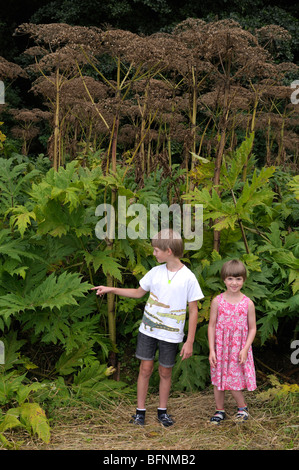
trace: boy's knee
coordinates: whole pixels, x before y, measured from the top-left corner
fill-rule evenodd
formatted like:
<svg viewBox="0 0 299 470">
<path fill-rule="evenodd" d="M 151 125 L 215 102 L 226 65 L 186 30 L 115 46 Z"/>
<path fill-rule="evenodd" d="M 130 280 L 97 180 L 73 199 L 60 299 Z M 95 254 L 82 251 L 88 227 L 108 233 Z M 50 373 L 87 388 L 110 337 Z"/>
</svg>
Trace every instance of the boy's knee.
<svg viewBox="0 0 299 470">
<path fill-rule="evenodd" d="M 160 365 L 159 368 L 159 372 L 160 378 L 167 379 L 171 378 L 172 372 L 172 367 L 168 368 Z"/>
<path fill-rule="evenodd" d="M 153 365 L 152 361 L 141 361 L 140 368 L 140 374 L 145 377 L 150 377 L 153 371 Z"/>
</svg>

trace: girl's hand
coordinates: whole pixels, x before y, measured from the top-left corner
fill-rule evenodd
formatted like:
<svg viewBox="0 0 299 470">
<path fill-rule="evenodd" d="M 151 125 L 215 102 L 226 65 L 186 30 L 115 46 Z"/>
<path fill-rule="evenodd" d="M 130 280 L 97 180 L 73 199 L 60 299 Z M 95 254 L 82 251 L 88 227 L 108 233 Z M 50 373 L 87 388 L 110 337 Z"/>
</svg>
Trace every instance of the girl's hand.
<svg viewBox="0 0 299 470">
<path fill-rule="evenodd" d="M 217 363 L 216 355 L 214 351 L 212 351 L 211 353 L 210 351 L 209 360 L 211 367 L 216 367 Z"/>
<path fill-rule="evenodd" d="M 240 365 L 245 364 L 245 363 L 247 359 L 248 350 L 244 349 L 242 349 L 239 354 L 239 363 Z"/>
</svg>

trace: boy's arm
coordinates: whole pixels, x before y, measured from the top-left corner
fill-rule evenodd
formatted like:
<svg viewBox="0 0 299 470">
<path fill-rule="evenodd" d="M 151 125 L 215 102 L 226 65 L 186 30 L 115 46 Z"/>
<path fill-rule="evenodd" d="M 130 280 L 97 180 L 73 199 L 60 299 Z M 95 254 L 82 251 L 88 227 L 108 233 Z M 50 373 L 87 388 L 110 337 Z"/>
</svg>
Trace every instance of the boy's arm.
<svg viewBox="0 0 299 470">
<path fill-rule="evenodd" d="M 91 289 L 92 290 L 96 290 L 96 294 L 101 296 L 108 293 L 112 293 L 116 295 L 133 298 L 140 298 L 144 296 L 147 292 L 148 291 L 146 291 L 140 287 L 135 289 L 133 288 L 122 288 L 114 287 L 102 286 L 98 286 Z"/>
<path fill-rule="evenodd" d="M 181 350 L 180 356 L 182 357 L 182 360 L 186 359 L 192 356 L 193 350 L 193 345 L 197 326 L 198 314 L 198 312 L 197 301 L 191 301 L 193 302 L 189 302 L 189 320 L 188 333 L 186 341 L 183 346 Z"/>
</svg>

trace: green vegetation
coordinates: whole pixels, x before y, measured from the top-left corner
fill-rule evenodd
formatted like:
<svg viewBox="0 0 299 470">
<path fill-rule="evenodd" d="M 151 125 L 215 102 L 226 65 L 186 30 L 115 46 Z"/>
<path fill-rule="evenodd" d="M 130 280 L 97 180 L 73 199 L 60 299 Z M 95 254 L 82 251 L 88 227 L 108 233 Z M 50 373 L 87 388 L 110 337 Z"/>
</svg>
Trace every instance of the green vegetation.
<svg viewBox="0 0 299 470">
<path fill-rule="evenodd" d="M 174 369 L 173 406 L 177 408 L 180 397 L 205 390 L 209 384 L 207 329 L 211 299 L 223 289 L 219 274 L 223 261 L 236 256 L 246 264 L 248 275 L 244 291 L 256 304 L 258 331 L 254 347 L 261 354 L 275 346 L 283 354 L 291 354 L 290 345 L 298 333 L 299 281 L 299 220 L 298 143 L 298 106 L 291 103 L 291 82 L 295 80 L 298 67 L 292 62 L 294 37 L 282 26 L 256 23 L 256 29 L 246 27 L 235 19 L 206 20 L 190 18 L 164 31 L 145 36 L 126 30 L 57 23 L 49 24 L 24 23 L 18 26 L 16 34 L 29 39 L 28 47 L 17 63 L 1 58 L 0 78 L 5 81 L 7 104 L 1 108 L 0 155 L 0 339 L 4 347 L 5 361 L 0 367 L 0 442 L 7 448 L 21 447 L 9 434 L 12 428 L 24 429 L 46 445 L 50 445 L 50 425 L 57 429 L 57 409 L 83 408 L 89 416 L 99 406 L 104 419 L 117 400 L 129 407 L 132 403 L 137 366 L 133 358 L 138 327 L 142 316 L 143 300 L 116 298 L 110 293 L 105 299 L 98 299 L 89 288 L 101 284 L 135 287 L 144 273 L 154 265 L 149 239 L 97 238 L 94 230 L 100 218 L 95 209 L 101 204 L 108 203 L 118 210 L 119 195 L 126 198 L 126 211 L 134 203 L 142 204 L 149 212 L 151 204 L 203 204 L 204 240 L 199 251 L 185 251 L 184 261 L 197 276 L 205 296 L 199 307 L 199 319 L 193 357 L 182 363 L 179 358 Z M 284 401 L 289 413 L 299 393 L 292 377 L 277 373 L 285 382 L 256 397 L 263 405 L 275 396 Z M 250 443 L 244 437 L 238 441 L 238 448 L 259 448 L 253 437 L 257 429 L 264 429 L 260 410 L 250 432 Z M 16 83 L 25 83 L 36 94 L 30 105 L 23 106 L 19 99 Z M 295 430 L 292 413 L 289 426 L 284 428 L 286 439 L 274 448 L 295 448 Z M 181 444 L 174 433 L 168 444 L 172 449 Z M 153 374 L 152 390 L 157 386 L 157 374 Z M 185 448 L 195 449 L 197 444 L 192 440 Z M 125 221 L 127 227 L 134 218 L 131 213 Z M 151 438 L 159 445 L 153 428 Z M 273 442 L 280 427 L 272 433 Z M 168 2 L 157 2 L 160 8 Z M 233 446 L 231 440 L 224 448 Z"/>
</svg>

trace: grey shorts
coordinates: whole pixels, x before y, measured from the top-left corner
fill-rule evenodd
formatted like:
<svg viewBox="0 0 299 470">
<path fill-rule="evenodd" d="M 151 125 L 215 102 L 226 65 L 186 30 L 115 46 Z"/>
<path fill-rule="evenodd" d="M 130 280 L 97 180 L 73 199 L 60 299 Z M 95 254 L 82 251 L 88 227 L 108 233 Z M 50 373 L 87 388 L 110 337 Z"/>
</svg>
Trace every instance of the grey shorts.
<svg viewBox="0 0 299 470">
<path fill-rule="evenodd" d="M 159 352 L 159 364 L 164 367 L 168 368 L 172 368 L 175 364 L 175 360 L 177 352 L 178 343 L 172 343 L 154 338 L 143 334 L 144 333 L 139 332 L 138 335 L 136 353 L 136 357 L 141 360 L 154 360 L 157 348 L 158 346 Z"/>
</svg>

